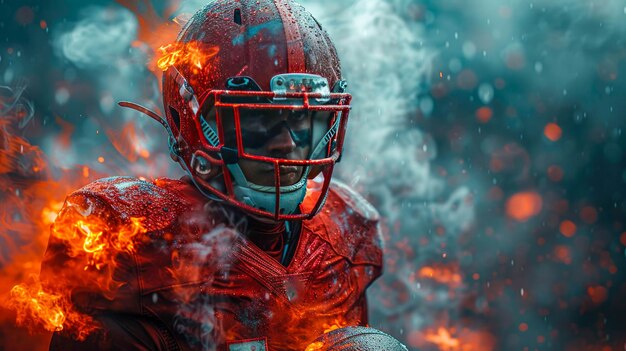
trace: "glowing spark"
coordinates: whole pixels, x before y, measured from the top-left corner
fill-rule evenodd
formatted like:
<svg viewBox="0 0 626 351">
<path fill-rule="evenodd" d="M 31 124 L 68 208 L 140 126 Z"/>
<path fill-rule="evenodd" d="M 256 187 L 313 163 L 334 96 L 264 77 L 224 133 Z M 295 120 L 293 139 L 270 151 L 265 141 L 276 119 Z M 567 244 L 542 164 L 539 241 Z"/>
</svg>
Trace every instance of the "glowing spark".
<svg viewBox="0 0 626 351">
<path fill-rule="evenodd" d="M 550 140 L 554 142 L 560 139 L 562 134 L 562 130 L 561 129 L 557 124 L 553 123 L 548 123 L 544 128 L 544 135 Z"/>
</svg>

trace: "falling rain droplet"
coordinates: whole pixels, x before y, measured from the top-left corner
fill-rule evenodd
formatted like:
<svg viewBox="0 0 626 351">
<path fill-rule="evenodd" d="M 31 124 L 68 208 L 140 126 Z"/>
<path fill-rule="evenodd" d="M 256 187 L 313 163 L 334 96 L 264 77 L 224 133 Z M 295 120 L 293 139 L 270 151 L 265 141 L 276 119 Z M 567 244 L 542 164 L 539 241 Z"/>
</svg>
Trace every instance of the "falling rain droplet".
<svg viewBox="0 0 626 351">
<path fill-rule="evenodd" d="M 420 99 L 419 106 L 420 110 L 425 116 L 429 116 L 432 112 L 434 108 L 434 103 L 431 97 L 429 96 L 425 96 Z"/>
<path fill-rule="evenodd" d="M 483 83 L 479 86 L 478 91 L 478 95 L 481 101 L 485 104 L 487 104 L 491 102 L 493 98 L 494 94 L 494 90 L 491 84 L 485 83 Z"/>
</svg>

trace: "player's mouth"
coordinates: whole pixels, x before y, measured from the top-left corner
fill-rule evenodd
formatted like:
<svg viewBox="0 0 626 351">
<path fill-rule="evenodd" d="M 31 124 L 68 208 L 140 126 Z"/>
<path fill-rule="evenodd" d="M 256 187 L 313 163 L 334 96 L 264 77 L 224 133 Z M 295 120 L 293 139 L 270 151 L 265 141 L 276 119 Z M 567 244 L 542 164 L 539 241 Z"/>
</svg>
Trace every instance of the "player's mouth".
<svg viewBox="0 0 626 351">
<path fill-rule="evenodd" d="M 279 167 L 280 178 L 280 185 L 283 186 L 293 185 L 299 180 L 302 173 L 302 167 L 289 165 L 283 165 Z M 274 167 L 265 171 L 268 177 L 272 177 L 272 183 L 274 183 L 273 179 L 274 175 Z"/>
</svg>

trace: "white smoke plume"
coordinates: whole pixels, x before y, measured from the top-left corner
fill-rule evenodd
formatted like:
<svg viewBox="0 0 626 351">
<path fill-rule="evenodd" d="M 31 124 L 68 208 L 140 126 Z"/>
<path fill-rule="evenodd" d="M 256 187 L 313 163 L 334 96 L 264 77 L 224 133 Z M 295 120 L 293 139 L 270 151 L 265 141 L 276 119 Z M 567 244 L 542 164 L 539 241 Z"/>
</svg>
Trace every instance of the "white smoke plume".
<svg viewBox="0 0 626 351">
<path fill-rule="evenodd" d="M 457 238 L 470 228 L 474 220 L 474 204 L 469 187 L 447 188 L 443 179 L 431 170 L 431 163 L 437 156 L 437 147 L 432 137 L 415 122 L 417 114 L 428 115 L 432 110 L 432 101 L 427 96 L 422 100 L 431 72 L 431 62 L 438 51 L 426 45 L 424 23 L 402 17 L 414 3 L 408 1 L 358 0 L 338 3 L 327 1 L 302 1 L 334 39 L 341 59 L 344 77 L 348 80 L 349 90 L 353 96 L 345 153 L 339 168 L 338 176 L 372 200 L 381 213 L 386 231 L 386 274 L 370 290 L 371 325 L 384 330 L 407 344 L 407 337 L 435 324 L 444 316 L 454 316 L 459 314 L 458 301 L 450 298 L 449 290 L 460 293 L 465 289 L 457 270 L 459 266 L 448 265 L 450 261 L 457 262 Z M 441 266 L 454 278 L 452 282 L 433 281 L 428 274 L 420 275 L 421 269 L 427 266 Z"/>
<path fill-rule="evenodd" d="M 53 43 L 60 55 L 81 68 L 90 68 L 118 64 L 120 59 L 127 56 L 130 44 L 137 36 L 137 20 L 131 12 L 121 7 L 89 7 L 81 11 L 80 20 L 65 30 L 59 31 Z"/>
<path fill-rule="evenodd" d="M 72 150 L 62 150 L 53 137 L 43 142 L 49 154 L 64 156 L 53 161 L 67 168 L 77 164 L 93 164 L 94 168 L 113 174 L 119 173 L 143 175 L 160 175 L 179 176 L 180 172 L 174 167 L 168 167 L 167 144 L 162 128 L 152 121 L 131 110 L 118 107 L 118 101 L 135 101 L 153 108 L 160 105 L 160 96 L 156 77 L 146 69 L 146 65 L 152 52 L 146 45 L 134 45 L 138 35 L 138 19 L 131 11 L 117 4 L 106 6 L 90 6 L 80 11 L 77 21 L 55 27 L 53 45 L 57 56 L 67 61 L 66 70 L 79 73 L 79 77 L 88 81 L 90 92 L 87 110 L 80 112 L 89 119 L 81 123 L 82 129 L 76 132 Z M 55 93 L 57 104 L 62 105 L 73 102 L 74 96 L 85 93 L 72 88 L 76 78 L 68 85 L 60 85 Z M 115 148 L 102 148 L 102 140 L 87 137 L 96 131 L 108 137 Z M 101 165 L 94 161 L 105 152 L 105 160 L 117 160 Z M 98 154 L 78 151 L 76 146 L 83 150 L 95 150 Z M 66 116 L 75 120 L 77 116 Z M 152 139 L 145 135 L 156 135 Z"/>
</svg>

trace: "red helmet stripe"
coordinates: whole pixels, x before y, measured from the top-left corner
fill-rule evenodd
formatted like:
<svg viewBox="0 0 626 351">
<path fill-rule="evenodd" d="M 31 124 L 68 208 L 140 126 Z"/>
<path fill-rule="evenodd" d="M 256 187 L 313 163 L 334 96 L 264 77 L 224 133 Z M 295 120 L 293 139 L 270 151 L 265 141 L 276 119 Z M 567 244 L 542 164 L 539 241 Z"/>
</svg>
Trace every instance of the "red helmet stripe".
<svg viewBox="0 0 626 351">
<path fill-rule="evenodd" d="M 284 28 L 287 45 L 287 57 L 289 73 L 302 73 L 306 72 L 306 67 L 303 41 L 298 24 L 288 4 L 283 0 L 274 0 L 274 2 L 280 15 Z"/>
</svg>

